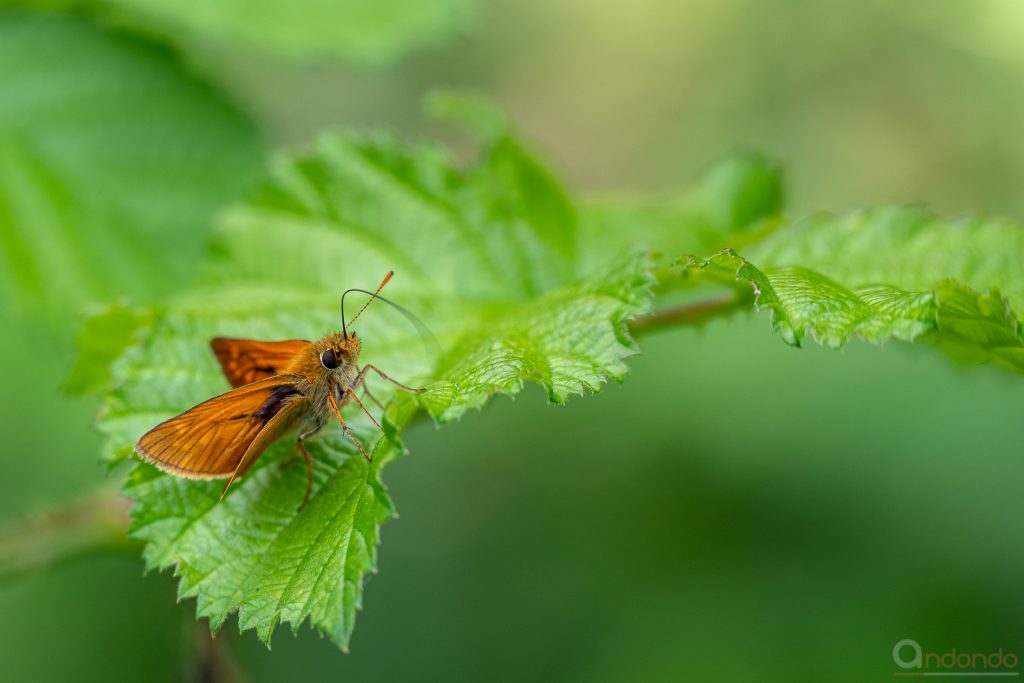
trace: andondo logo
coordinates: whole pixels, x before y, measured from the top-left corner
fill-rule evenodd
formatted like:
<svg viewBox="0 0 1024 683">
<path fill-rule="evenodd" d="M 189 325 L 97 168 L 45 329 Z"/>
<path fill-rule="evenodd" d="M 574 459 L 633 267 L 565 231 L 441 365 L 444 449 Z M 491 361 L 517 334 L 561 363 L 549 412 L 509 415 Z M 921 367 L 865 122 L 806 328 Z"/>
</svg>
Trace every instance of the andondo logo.
<svg viewBox="0 0 1024 683">
<path fill-rule="evenodd" d="M 918 642 L 912 639 L 904 639 L 895 644 L 892 655 L 898 669 L 894 672 L 894 676 L 926 676 L 973 677 L 1015 677 L 1020 675 L 1018 668 L 1019 659 L 1015 652 L 1006 652 L 1001 648 L 992 652 L 961 652 L 955 648 L 943 653 L 925 651 Z"/>
</svg>

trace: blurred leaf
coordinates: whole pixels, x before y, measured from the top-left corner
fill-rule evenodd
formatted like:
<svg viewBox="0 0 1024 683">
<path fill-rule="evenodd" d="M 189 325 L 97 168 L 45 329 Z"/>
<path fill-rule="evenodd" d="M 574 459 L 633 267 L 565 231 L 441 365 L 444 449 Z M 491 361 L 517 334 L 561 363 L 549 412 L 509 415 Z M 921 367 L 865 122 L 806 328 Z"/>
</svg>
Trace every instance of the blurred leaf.
<svg viewBox="0 0 1024 683">
<path fill-rule="evenodd" d="M 128 293 L 139 301 L 170 291 L 193 273 L 203 249 L 211 214 L 219 205 L 236 197 L 256 170 L 260 146 L 252 124 L 219 94 L 187 72 L 173 55 L 148 42 L 70 19 L 5 12 L 0 13 L 0 248 L 0 287 L 14 305 L 46 311 L 66 321 L 76 306 Z"/>
<path fill-rule="evenodd" d="M 755 289 L 757 306 L 770 310 L 772 326 L 788 344 L 799 345 L 806 333 L 828 347 L 839 348 L 852 334 L 877 344 L 893 338 L 910 342 L 922 338 L 935 342 L 965 360 L 993 360 L 1024 373 L 1024 337 L 1014 309 L 1024 294 L 1024 234 L 1017 225 L 995 220 L 942 220 L 916 209 L 879 208 L 842 216 L 822 216 L 786 227 L 750 249 L 751 261 L 728 249 L 706 259 L 687 258 L 686 271 L 722 283 L 748 282 Z"/>
<path fill-rule="evenodd" d="M 782 209 L 784 195 L 781 171 L 775 164 L 758 154 L 739 153 L 722 160 L 708 170 L 693 189 L 678 197 L 663 201 L 647 199 L 613 198 L 590 202 L 581 211 L 581 242 L 593 261 L 597 262 L 625 248 L 632 249 L 641 245 L 671 257 L 683 253 L 706 253 L 726 247 L 738 247 L 761 234 L 759 228 L 767 228 Z"/>
<path fill-rule="evenodd" d="M 152 325 L 154 317 L 152 310 L 133 308 L 125 304 L 114 304 L 97 311 L 88 316 L 77 338 L 78 357 L 65 387 L 71 393 L 97 392 L 108 389 L 111 376 L 111 364 L 132 344 L 135 333 Z"/>
<path fill-rule="evenodd" d="M 248 203 L 227 214 L 202 285 L 175 300 L 113 365 L 118 387 L 106 396 L 100 423 L 112 461 L 128 456 L 136 439 L 151 426 L 227 388 L 208 349 L 208 339 L 218 334 L 264 338 L 315 338 L 338 325 L 338 295 L 345 286 L 372 287 L 390 267 L 398 271 L 387 295 L 426 319 L 445 350 L 422 349 L 415 329 L 391 308 L 378 304 L 357 320 L 365 357 L 401 381 L 431 386 L 415 399 L 403 394 L 391 403 L 385 429 L 396 436 L 421 405 L 439 421 L 452 420 L 497 392 L 516 393 L 527 379 L 544 385 L 552 402 L 596 389 L 609 378 L 622 379 L 626 357 L 636 352 L 624 321 L 645 309 L 650 281 L 643 254 L 624 254 L 588 278 L 576 276 L 576 212 L 552 177 L 504 132 L 478 162 L 463 171 L 455 167 L 440 148 L 408 147 L 388 137 L 325 136 L 310 153 L 276 159 L 267 183 Z M 297 627 L 306 618 L 341 647 L 348 642 L 365 572 L 373 568 L 378 525 L 393 513 L 377 474 L 396 447 L 390 439 L 377 440 L 374 464 L 369 468 L 335 428 L 315 443 L 316 481 L 309 506 L 295 513 L 306 489 L 302 464 L 284 470 L 268 463 L 291 452 L 293 443 L 281 442 L 218 504 L 220 484 L 177 479 L 138 464 L 126 490 L 135 500 L 135 535 L 147 541 L 146 558 L 150 567 L 175 566 L 183 595 L 198 598 L 198 613 L 217 627 L 237 608 L 241 628 L 254 628 L 267 642 L 278 619 Z M 353 411 L 352 424 L 365 440 L 375 436 L 365 417 Z M 394 397 L 394 387 L 371 377 L 374 393 L 386 401 Z"/>
<path fill-rule="evenodd" d="M 484 97 L 471 94 L 461 90 L 435 89 L 424 98 L 424 110 L 434 118 L 457 125 L 485 140 L 493 140 L 510 135 L 509 122 L 506 113 L 492 101 Z"/>
<path fill-rule="evenodd" d="M 176 2 L 172 0 L 58 0 L 65 4 L 84 6 L 114 15 L 117 20 L 179 40 L 197 36 L 224 42 L 246 45 L 261 50 L 295 58 L 340 57 L 373 65 L 388 63 L 415 49 L 441 43 L 468 25 L 472 8 L 469 0 L 437 0 L 430 2 L 411 0 L 336 0 L 329 2 L 314 0 L 224 0 L 217 2 Z M 29 0 L 34 3 L 49 3 L 53 0 Z"/>
</svg>

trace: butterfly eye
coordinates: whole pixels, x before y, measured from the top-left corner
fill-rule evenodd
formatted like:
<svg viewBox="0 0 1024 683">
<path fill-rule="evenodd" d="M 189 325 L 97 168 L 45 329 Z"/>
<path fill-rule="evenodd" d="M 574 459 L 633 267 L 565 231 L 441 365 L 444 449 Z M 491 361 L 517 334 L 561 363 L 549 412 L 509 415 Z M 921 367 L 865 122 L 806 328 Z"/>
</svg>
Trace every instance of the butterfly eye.
<svg viewBox="0 0 1024 683">
<path fill-rule="evenodd" d="M 322 352 L 320 359 L 323 366 L 327 369 L 335 369 L 341 364 L 333 349 L 329 348 Z"/>
</svg>

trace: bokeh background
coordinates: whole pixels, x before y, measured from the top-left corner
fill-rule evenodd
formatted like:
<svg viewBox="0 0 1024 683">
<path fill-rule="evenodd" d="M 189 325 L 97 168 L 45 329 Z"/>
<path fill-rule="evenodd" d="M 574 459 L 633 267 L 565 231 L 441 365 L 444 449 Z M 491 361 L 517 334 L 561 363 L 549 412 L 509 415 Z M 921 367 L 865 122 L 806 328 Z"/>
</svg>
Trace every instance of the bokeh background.
<svg viewBox="0 0 1024 683">
<path fill-rule="evenodd" d="M 388 484 L 402 517 L 385 525 L 378 574 L 370 579 L 349 655 L 304 628 L 297 638 L 280 628 L 270 651 L 229 622 L 224 644 L 247 680 L 867 681 L 892 679 L 892 645 L 911 637 L 931 651 L 1024 651 L 1024 533 L 1021 495 L 1024 380 L 993 368 L 956 368 L 928 349 L 852 344 L 842 352 L 789 348 L 769 334 L 767 318 L 752 315 L 645 338 L 627 383 L 555 409 L 534 388 L 439 431 L 422 424 L 407 436 L 412 455 L 388 468 Z M 475 90 L 502 104 L 528 142 L 578 193 L 668 195 L 680 190 L 718 157 L 736 148 L 762 149 L 786 168 L 789 214 L 916 201 L 950 214 L 973 212 L 1023 218 L 1024 6 L 1015 0 L 838 2 L 726 0 L 517 0 L 449 2 L 453 28 L 392 55 L 295 55 L 172 26 L 167 30 L 191 70 L 221 90 L 255 123 L 266 150 L 306 142 L 327 126 L 389 127 L 411 138 L 447 135 L 422 118 L 419 102 L 435 86 Z M 175 581 L 167 575 L 146 575 L 133 553 L 99 553 L 0 586 L 0 669 L 5 680 L 183 680 L 193 676 L 197 654 L 192 602 L 175 603 Z M 90 429 L 96 399 L 64 395 L 79 308 L 35 313 L 11 285 L 2 294 L 0 349 L 8 372 L 1 398 L 0 514 L 5 520 L 72 499 L 118 479 L 98 463 L 99 438 Z M 93 21 L 87 9 L 50 2 L 67 21 Z M 10 87 L 0 90 L 0 128 L 12 97 Z M 378 3 L 384 24 L 402 3 Z M 187 285 L 187 274 L 163 289 Z M 58 59 L 65 44 L 47 46 Z"/>
</svg>

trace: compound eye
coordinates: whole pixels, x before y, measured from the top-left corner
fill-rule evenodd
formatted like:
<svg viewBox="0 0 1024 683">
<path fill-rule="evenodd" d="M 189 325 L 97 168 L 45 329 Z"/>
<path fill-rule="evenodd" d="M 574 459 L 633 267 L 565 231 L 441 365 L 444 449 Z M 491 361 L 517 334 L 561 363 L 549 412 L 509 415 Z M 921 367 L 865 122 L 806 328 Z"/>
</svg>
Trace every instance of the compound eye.
<svg viewBox="0 0 1024 683">
<path fill-rule="evenodd" d="M 333 349 L 329 348 L 322 352 L 320 359 L 323 366 L 327 369 L 335 369 L 340 366 L 340 361 Z"/>
</svg>

